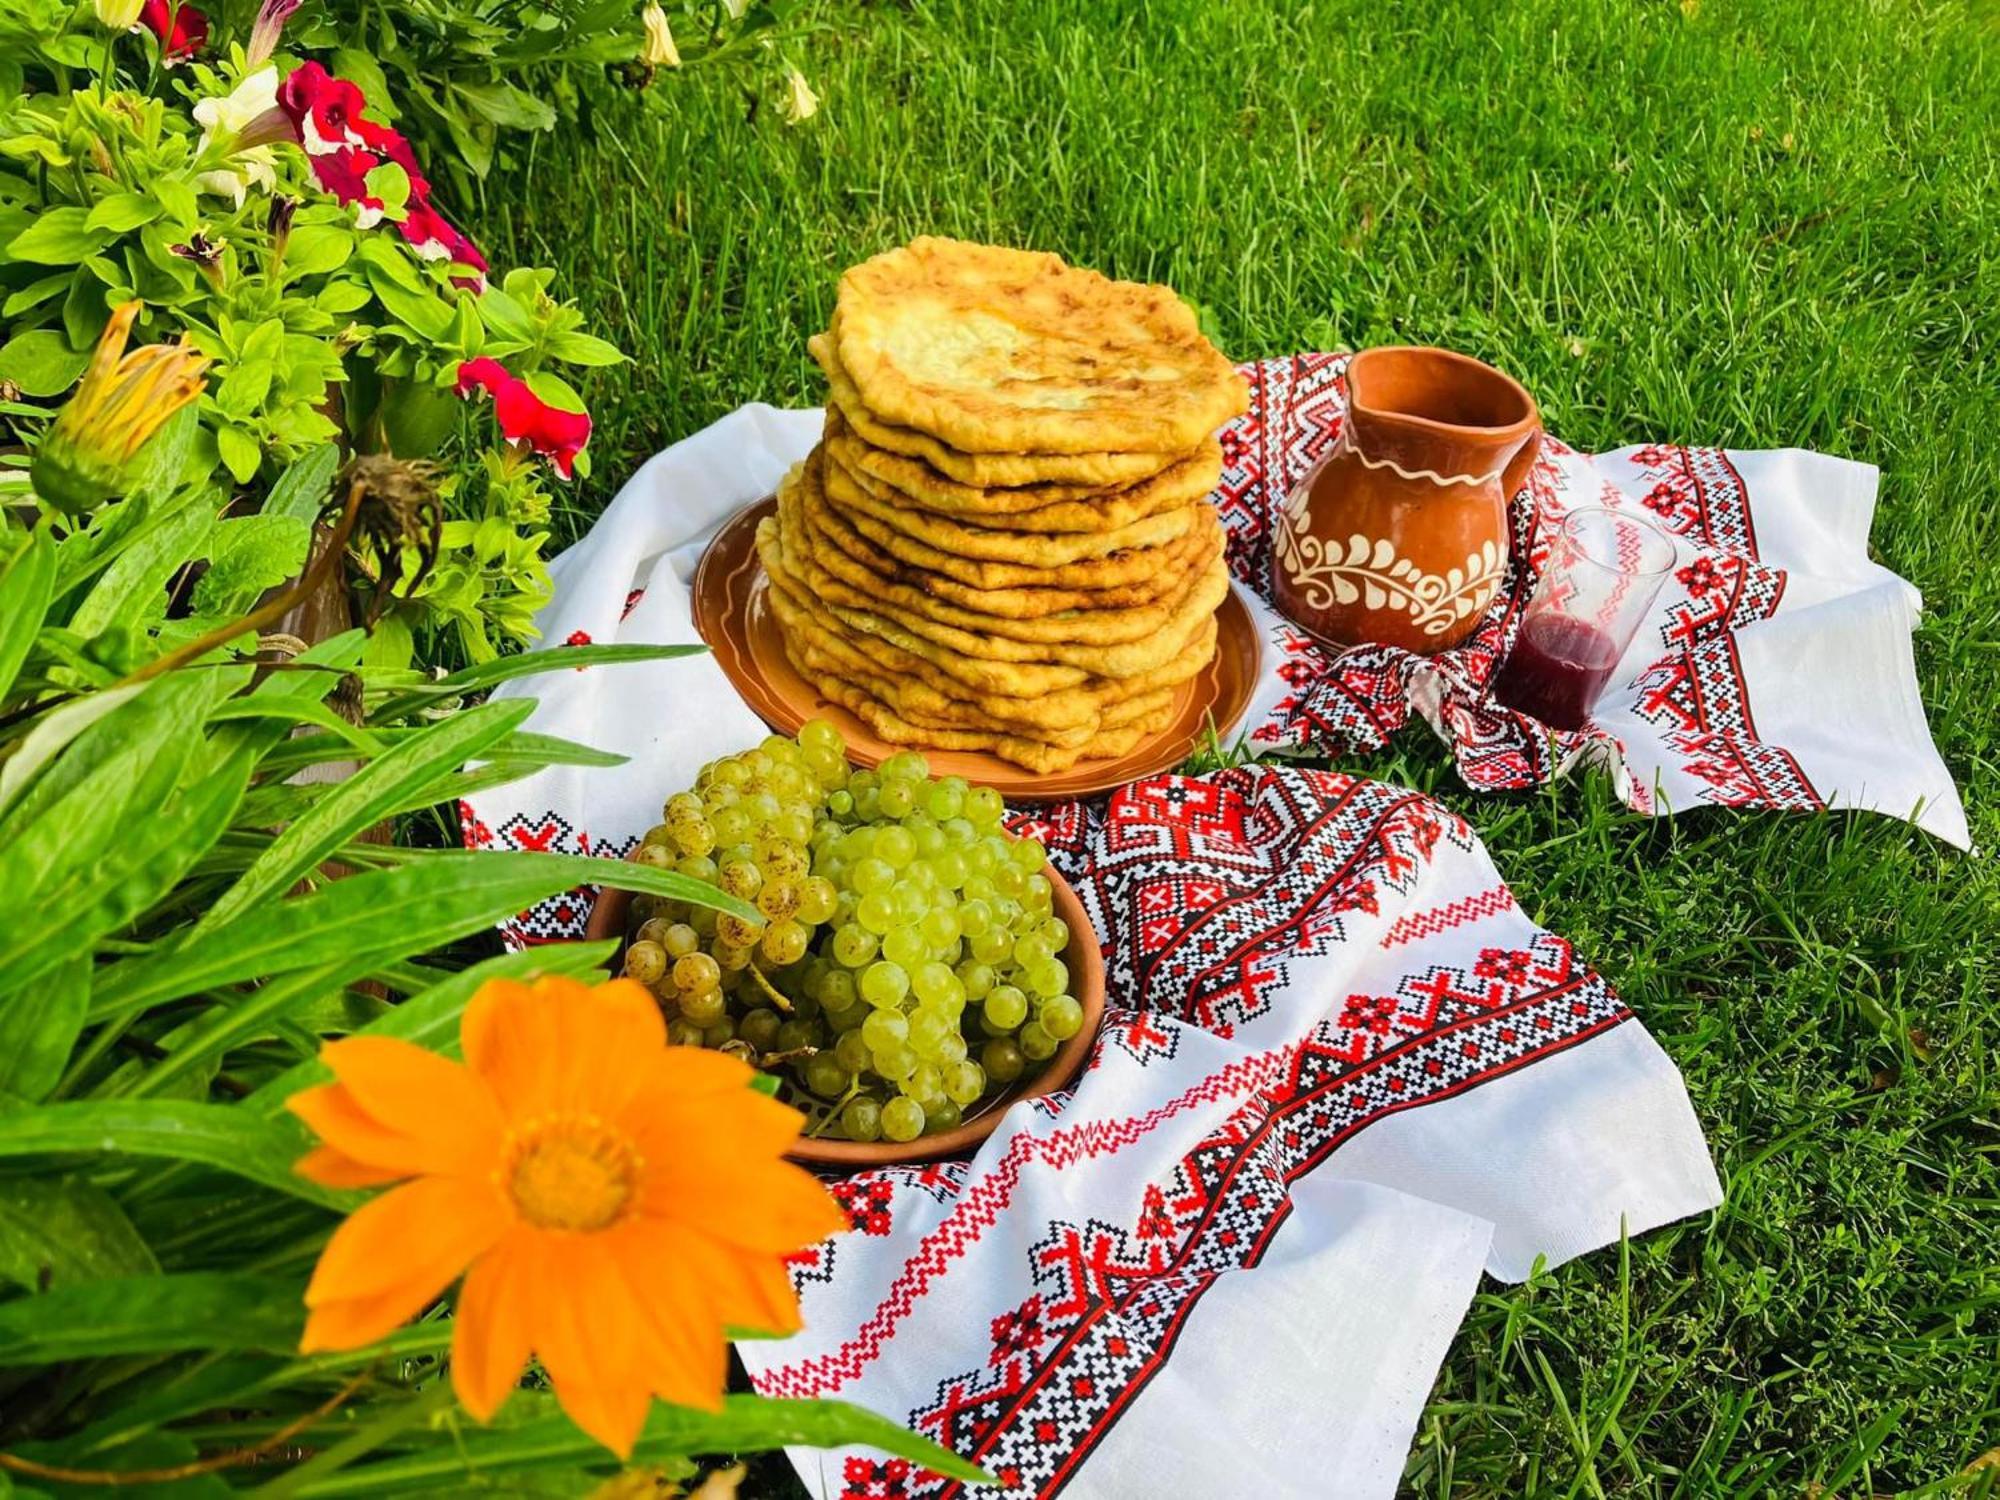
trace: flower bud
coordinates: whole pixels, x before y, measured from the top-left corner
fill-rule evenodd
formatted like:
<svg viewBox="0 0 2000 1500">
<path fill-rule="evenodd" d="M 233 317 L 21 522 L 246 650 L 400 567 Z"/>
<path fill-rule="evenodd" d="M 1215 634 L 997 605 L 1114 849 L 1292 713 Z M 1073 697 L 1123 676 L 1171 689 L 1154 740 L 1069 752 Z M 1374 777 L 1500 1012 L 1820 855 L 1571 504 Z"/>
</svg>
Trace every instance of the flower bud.
<svg viewBox="0 0 2000 1500">
<path fill-rule="evenodd" d="M 647 66 L 678 68 L 682 62 L 672 35 L 666 14 L 658 3 L 648 3 L 641 12 L 646 34 L 640 58 Z"/>
<path fill-rule="evenodd" d="M 138 23 L 144 0 L 94 0 L 93 9 L 98 23 L 106 29 L 115 33 L 129 32 Z"/>
<path fill-rule="evenodd" d="M 819 100 L 800 71 L 794 66 L 788 65 L 786 82 L 787 92 L 782 104 L 782 110 L 788 122 L 795 124 L 803 122 L 817 112 Z"/>
<path fill-rule="evenodd" d="M 66 513 L 84 512 L 121 491 L 133 480 L 139 452 L 169 418 L 199 397 L 207 384 L 202 373 L 209 360 L 182 344 L 145 346 L 127 354 L 124 347 L 141 304 L 130 301 L 113 312 L 81 381 L 44 436 L 31 470 L 32 489 L 46 504 Z"/>
</svg>

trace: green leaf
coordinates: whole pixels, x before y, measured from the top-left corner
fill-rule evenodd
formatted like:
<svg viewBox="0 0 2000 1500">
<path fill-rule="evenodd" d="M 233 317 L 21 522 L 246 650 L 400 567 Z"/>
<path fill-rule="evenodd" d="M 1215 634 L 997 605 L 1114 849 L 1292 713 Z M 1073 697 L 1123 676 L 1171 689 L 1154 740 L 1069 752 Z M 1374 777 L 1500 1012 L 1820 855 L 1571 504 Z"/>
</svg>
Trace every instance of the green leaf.
<svg viewBox="0 0 2000 1500">
<path fill-rule="evenodd" d="M 553 670 L 669 659 L 704 654 L 708 647 L 697 645 L 606 644 L 570 647 L 565 646 L 500 658 L 455 672 L 434 682 L 403 692 L 381 705 L 373 717 L 391 720 L 413 711 L 435 698 L 461 696 L 483 691 L 504 681 Z"/>
<path fill-rule="evenodd" d="M 389 814 L 388 809 L 405 805 L 431 785 L 517 728 L 534 706 L 531 700 L 480 705 L 432 727 L 423 735 L 403 743 L 369 763 L 288 828 L 214 904 L 196 927 L 199 934 L 221 927 L 256 904 L 283 891 L 329 858 L 348 840 Z"/>
<path fill-rule="evenodd" d="M 402 1039 L 454 1058 L 459 1055 L 459 1022 L 464 1009 L 480 986 L 492 979 L 531 982 L 545 975 L 589 980 L 601 976 L 616 947 L 615 940 L 596 943 L 559 943 L 500 955 L 443 979 L 405 999 L 356 1034 Z M 238 1107 L 276 1112 L 294 1092 L 332 1080 L 331 1071 L 317 1059 L 300 1063 L 261 1087 Z"/>
<path fill-rule="evenodd" d="M 7 244 L 7 252 L 13 259 L 49 265 L 73 265 L 100 249 L 116 237 L 107 229 L 87 227 L 88 212 L 81 207 L 64 206 L 42 210 L 28 227 Z"/>
<path fill-rule="evenodd" d="M 408 286 L 376 260 L 370 259 L 366 269 L 369 285 L 382 305 L 391 315 L 430 342 L 441 342 L 446 338 L 453 321 L 453 310 L 428 290 Z"/>
<path fill-rule="evenodd" d="M 399 866 L 348 875 L 288 901 L 268 903 L 180 945 L 123 961 L 99 974 L 90 1009 L 92 1020 L 108 1019 L 182 996 L 337 961 L 373 967 L 466 937 L 579 884 L 637 879 L 648 893 L 691 902 L 758 921 L 754 909 L 713 887 L 673 872 L 586 856 L 517 852 L 432 851 L 416 854 Z"/>
<path fill-rule="evenodd" d="M 146 531 L 105 570 L 72 616 L 68 627 L 86 637 L 119 627 L 134 629 L 153 623 L 166 613 L 168 583 L 190 558 L 199 557 L 215 517 L 205 506 L 188 506 Z"/>
<path fill-rule="evenodd" d="M 101 1188 L 78 1177 L 0 1179 L 0 1279 L 34 1292 L 46 1286 L 158 1272 L 157 1262 L 116 1202 Z"/>
<path fill-rule="evenodd" d="M 291 516 L 309 522 L 316 520 L 326 504 L 333 479 L 340 466 L 340 453 L 337 445 L 329 443 L 312 450 L 293 462 L 274 484 L 262 507 L 262 514 Z"/>
<path fill-rule="evenodd" d="M 565 332 L 552 337 L 547 346 L 551 356 L 566 363 L 588 366 L 608 366 L 625 362 L 627 357 L 612 344 L 601 338 L 578 332 Z"/>
<path fill-rule="evenodd" d="M 216 428 L 215 435 L 218 453 L 224 465 L 237 483 L 246 484 L 255 477 L 262 460 L 262 446 L 255 435 L 242 427 L 227 425 Z"/>
<path fill-rule="evenodd" d="M 287 241 L 283 265 L 285 280 L 292 281 L 302 277 L 329 273 L 344 265 L 354 253 L 355 239 L 353 231 L 344 225 L 303 225 L 294 229 Z"/>
<path fill-rule="evenodd" d="M 91 965 L 87 954 L 80 954 L 67 963 L 37 965 L 44 978 L 0 999 L 0 1091 L 31 1102 L 46 1097 L 60 1079 L 84 1025 L 91 980 Z M 27 913 L 9 919 L 25 925 L 39 914 Z"/>
<path fill-rule="evenodd" d="M 276 364 L 269 358 L 252 358 L 239 363 L 230 369 L 212 394 L 216 409 L 224 415 L 236 421 L 247 421 L 262 408 L 270 392 Z"/>
<path fill-rule="evenodd" d="M 183 1351 L 259 1349 L 283 1353 L 296 1347 L 305 1316 L 299 1279 L 224 1273 L 192 1272 L 99 1280 L 67 1286 L 0 1305 L 0 1367 L 45 1364 L 60 1361 Z"/>
<path fill-rule="evenodd" d="M 452 92 L 467 101 L 477 113 L 492 123 L 503 127 L 549 131 L 556 125 L 557 116 L 553 107 L 535 96 L 505 83 L 467 83 L 454 80 L 450 85 Z"/>
<path fill-rule="evenodd" d="M 47 530 L 36 530 L 0 566 L 0 704 L 5 702 L 45 617 L 53 593 L 57 546 Z"/>
<path fill-rule="evenodd" d="M 369 170 L 364 177 L 364 188 L 367 196 L 380 202 L 386 216 L 399 221 L 408 202 L 411 189 L 410 177 L 400 164 L 388 160 Z"/>
<path fill-rule="evenodd" d="M 201 1164 L 307 1201 L 345 1210 L 356 1201 L 356 1195 L 323 1188 L 294 1173 L 293 1165 L 311 1145 L 304 1127 L 288 1115 L 262 1115 L 235 1105 L 182 1100 L 94 1099 L 51 1103 L 0 1113 L 0 1159 L 27 1159 L 55 1155 L 159 1159 Z"/>
<path fill-rule="evenodd" d="M 18 334 L 0 348 L 0 379 L 13 382 L 25 396 L 41 398 L 53 397 L 68 389 L 79 377 L 89 362 L 90 350 L 72 350 L 62 330 L 41 327 Z"/>
<path fill-rule="evenodd" d="M 948 1476 L 975 1483 L 992 1483 L 990 1477 L 948 1450 L 872 1412 L 845 1402 L 822 1400 L 775 1400 L 746 1395 L 729 1395 L 718 1414 L 655 1403 L 629 1461 L 637 1465 L 686 1455 L 749 1453 L 784 1446 L 831 1448 L 860 1445 L 905 1457 Z M 559 1413 L 493 1432 L 464 1429 L 451 1442 L 372 1463 L 358 1464 L 300 1485 L 295 1500 L 390 1493 L 450 1483 L 467 1492 L 481 1479 L 535 1468 L 613 1462 L 606 1450 Z M 514 1402 L 533 1401 L 530 1393 L 516 1393 Z"/>
<path fill-rule="evenodd" d="M 334 50 L 331 60 L 331 70 L 335 76 L 357 84 L 368 102 L 370 114 L 386 123 L 393 122 L 399 115 L 393 104 L 394 94 L 386 75 L 373 54 L 360 48 L 341 47 Z"/>
<path fill-rule="evenodd" d="M 4 762 L 0 762 L 0 810 L 6 809 L 41 768 L 77 737 L 153 685 L 157 678 L 88 695 L 49 712 Z"/>
<path fill-rule="evenodd" d="M 120 234 L 136 229 L 159 218 L 164 213 L 164 206 L 157 197 L 135 192 L 114 193 L 100 201 L 86 214 L 83 227 L 86 231 L 105 230 Z"/>
<path fill-rule="evenodd" d="M 303 570 L 312 535 L 309 522 L 290 515 L 267 511 L 223 520 L 214 527 L 209 544 L 210 566 L 195 588 L 192 605 L 196 613 L 232 616 L 248 608 L 266 590 L 295 577 Z"/>
</svg>

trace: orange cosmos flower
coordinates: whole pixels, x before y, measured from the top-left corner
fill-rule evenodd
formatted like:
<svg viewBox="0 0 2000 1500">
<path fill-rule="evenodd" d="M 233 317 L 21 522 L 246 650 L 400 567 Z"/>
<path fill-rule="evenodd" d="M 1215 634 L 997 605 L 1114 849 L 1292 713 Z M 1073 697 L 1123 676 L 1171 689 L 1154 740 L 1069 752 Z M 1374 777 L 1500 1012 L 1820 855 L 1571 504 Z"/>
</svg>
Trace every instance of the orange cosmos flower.
<svg viewBox="0 0 2000 1500">
<path fill-rule="evenodd" d="M 518 1382 L 531 1352 L 544 1364 L 562 1407 L 582 1429 L 622 1456 L 628 1456 L 653 1398 L 716 1410 L 725 1378 L 725 1324 L 787 1334 L 800 1324 L 783 1257 L 846 1227 L 846 1217 L 814 1177 L 781 1159 L 797 1137 L 802 1116 L 750 1088 L 751 1068 L 718 1052 L 668 1045 L 658 1006 L 644 988 L 625 979 L 595 987 L 553 977 L 531 985 L 491 981 L 476 994 L 462 1018 L 463 1065 L 399 1040 L 354 1036 L 321 1051 L 337 1082 L 298 1093 L 287 1104 L 326 1142 L 298 1163 L 302 1175 L 336 1188 L 400 1184 L 357 1210 L 331 1237 L 308 1287 L 303 1352 L 373 1344 L 429 1305 L 469 1266 L 456 1308 L 451 1378 L 463 1405 L 489 1420 Z"/>
</svg>

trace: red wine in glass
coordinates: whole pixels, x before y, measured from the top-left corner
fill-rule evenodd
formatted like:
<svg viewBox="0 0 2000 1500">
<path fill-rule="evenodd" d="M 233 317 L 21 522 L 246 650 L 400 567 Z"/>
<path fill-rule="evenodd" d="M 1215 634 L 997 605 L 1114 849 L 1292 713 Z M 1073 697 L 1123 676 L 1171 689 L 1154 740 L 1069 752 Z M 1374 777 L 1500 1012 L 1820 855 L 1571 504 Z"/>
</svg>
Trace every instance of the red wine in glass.
<svg viewBox="0 0 2000 1500">
<path fill-rule="evenodd" d="M 1547 610 L 1530 615 L 1496 682 L 1495 695 L 1498 701 L 1555 729 L 1569 731 L 1581 729 L 1619 658 L 1613 639 L 1594 625 L 1559 612 Z"/>
</svg>

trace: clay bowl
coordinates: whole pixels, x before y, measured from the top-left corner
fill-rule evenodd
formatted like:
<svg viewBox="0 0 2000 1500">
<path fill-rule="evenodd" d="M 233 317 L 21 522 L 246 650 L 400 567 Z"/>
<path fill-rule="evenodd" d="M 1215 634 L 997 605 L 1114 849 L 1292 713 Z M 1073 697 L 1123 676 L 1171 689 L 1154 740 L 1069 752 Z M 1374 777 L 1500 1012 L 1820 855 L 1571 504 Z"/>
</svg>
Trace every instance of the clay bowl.
<svg viewBox="0 0 2000 1500">
<path fill-rule="evenodd" d="M 940 1159 L 973 1149 L 994 1131 L 1007 1107 L 1018 1100 L 1048 1094 L 1067 1086 L 1082 1068 L 1101 1023 L 1105 998 L 1104 965 L 1094 930 L 1074 890 L 1051 865 L 1042 871 L 1052 883 L 1052 913 L 1067 923 L 1073 935 L 1062 956 L 1072 976 L 1072 991 L 1083 1010 L 1083 1025 L 1076 1035 L 1064 1042 L 1039 1072 L 984 1102 L 975 1114 L 950 1130 L 901 1144 L 885 1140 L 869 1143 L 801 1138 L 790 1157 L 805 1164 L 850 1170 Z M 585 935 L 587 940 L 617 939 L 623 942 L 633 893 L 606 885 L 592 904 Z"/>
</svg>

